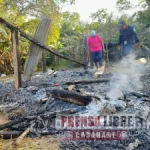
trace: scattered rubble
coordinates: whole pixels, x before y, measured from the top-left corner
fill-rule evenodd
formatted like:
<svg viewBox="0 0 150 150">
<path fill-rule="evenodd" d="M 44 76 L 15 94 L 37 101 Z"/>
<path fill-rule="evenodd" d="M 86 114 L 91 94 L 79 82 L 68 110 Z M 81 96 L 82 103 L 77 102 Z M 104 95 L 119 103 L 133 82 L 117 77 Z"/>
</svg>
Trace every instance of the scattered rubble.
<svg viewBox="0 0 150 150">
<path fill-rule="evenodd" d="M 125 149 L 128 150 L 136 150 L 137 148 L 141 143 L 137 138 L 135 141 L 135 142 L 129 144 L 129 146 Z"/>
<path fill-rule="evenodd" d="M 34 92 L 39 90 L 39 88 L 34 86 L 30 86 L 26 88 L 28 92 L 29 91 L 33 91 Z"/>
<path fill-rule="evenodd" d="M 103 108 L 102 113 L 103 115 L 107 115 L 114 114 L 116 111 L 116 109 L 114 105 L 107 103 L 109 104 L 105 104 L 107 105 Z"/>
<path fill-rule="evenodd" d="M 147 84 L 150 78 L 150 76 L 144 76 L 140 77 L 140 80 L 143 84 L 143 88 L 139 90 L 134 90 L 135 85 L 132 84 L 130 78 L 126 78 L 128 85 L 129 83 L 130 88 L 127 88 L 127 84 L 122 79 L 122 74 L 112 73 L 114 74 L 105 74 L 100 77 L 96 79 L 93 79 L 93 70 L 85 71 L 81 69 L 76 70 L 58 71 L 57 76 L 52 74 L 53 71 L 46 73 L 40 73 L 32 77 L 31 81 L 27 82 L 25 86 L 17 91 L 14 88 L 12 81 L 4 81 L 0 82 L 1 91 L 0 92 L 0 109 L 4 109 L 6 113 L 8 112 L 13 114 L 14 109 L 20 109 L 25 110 L 21 116 L 15 116 L 12 121 L 11 119 L 9 124 L 0 125 L 0 130 L 5 128 L 9 128 L 13 133 L 7 133 L 7 137 L 12 134 L 13 135 L 19 135 L 23 132 L 29 127 L 32 134 L 37 136 L 51 134 L 57 134 L 60 132 L 55 127 L 55 122 L 56 114 L 60 113 L 71 114 L 100 115 L 100 116 L 104 115 L 131 114 L 136 115 L 136 116 L 145 120 L 149 119 L 150 97 L 150 91 L 149 93 L 150 84 Z M 60 149 L 87 149 L 102 150 L 106 149 L 108 150 L 112 149 L 117 150 L 124 150 L 127 148 L 131 147 L 137 150 L 142 150 L 139 142 L 137 145 L 137 140 L 145 143 L 145 149 L 150 146 L 150 142 L 149 135 L 145 135 L 145 131 L 140 130 L 142 132 L 133 138 L 137 138 L 136 143 L 132 144 L 134 142 L 132 136 L 124 142 L 123 141 L 118 144 L 119 141 L 74 141 L 62 141 L 60 145 Z M 81 99 L 78 98 L 74 95 L 83 96 Z M 150 72 L 150 68 L 148 68 L 146 73 Z M 71 99 L 74 98 L 73 102 Z"/>
</svg>

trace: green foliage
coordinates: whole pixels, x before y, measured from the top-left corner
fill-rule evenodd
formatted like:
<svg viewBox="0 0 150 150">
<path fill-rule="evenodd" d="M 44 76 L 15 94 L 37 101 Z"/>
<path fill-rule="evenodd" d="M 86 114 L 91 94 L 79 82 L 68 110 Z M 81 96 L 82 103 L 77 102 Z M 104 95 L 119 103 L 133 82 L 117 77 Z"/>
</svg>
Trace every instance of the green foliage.
<svg viewBox="0 0 150 150">
<path fill-rule="evenodd" d="M 117 3 L 116 4 L 119 11 L 122 12 L 122 10 L 127 10 L 133 8 L 135 5 L 132 4 L 130 0 L 117 0 Z"/>
<path fill-rule="evenodd" d="M 57 64 L 53 65 L 56 69 L 60 70 L 58 69 L 62 69 L 75 68 L 77 65 L 76 64 L 67 60 L 61 59 L 57 62 L 55 63 Z"/>
<path fill-rule="evenodd" d="M 149 34 L 146 34 L 150 27 L 150 0 L 139 0 L 139 6 L 143 9 L 137 12 L 136 12 L 131 16 L 125 14 L 125 10 L 128 10 L 132 8 L 136 7 L 136 5 L 131 3 L 133 1 L 125 0 L 117 0 L 116 5 L 118 9 L 122 14 L 120 18 L 115 18 L 113 13 L 108 13 L 106 9 L 101 9 L 96 12 L 91 14 L 92 22 L 90 23 L 81 22 L 79 13 L 73 12 L 61 12 L 63 5 L 71 5 L 75 3 L 75 0 L 27 0 L 29 1 L 21 0 L 0 0 L 0 16 L 5 19 L 9 22 L 18 27 L 29 35 L 34 36 L 37 27 L 40 20 L 42 16 L 48 16 L 51 20 L 51 26 L 47 41 L 46 40 L 46 45 L 49 46 L 65 55 L 75 59 L 82 62 L 83 60 L 83 51 L 85 47 L 84 38 L 89 36 L 90 30 L 94 29 L 103 38 L 104 42 L 113 41 L 117 42 L 119 34 L 119 28 L 118 23 L 119 19 L 125 20 L 129 24 L 134 25 L 138 32 L 140 36 L 141 40 L 141 45 L 144 47 L 150 47 L 149 42 L 150 44 Z M 12 55 L 11 48 L 11 35 L 10 30 L 0 24 L 0 73 L 13 73 Z M 51 54 L 46 53 L 47 60 L 49 65 L 53 65 L 58 68 L 69 68 L 76 67 L 76 64 L 72 63 L 69 61 L 58 58 Z M 21 57 L 23 67 L 26 57 L 27 53 L 29 49 L 30 43 L 29 41 L 19 36 L 19 52 Z"/>
<path fill-rule="evenodd" d="M 108 17 L 107 9 L 100 9 L 102 10 L 98 10 L 97 12 L 91 14 L 90 17 L 93 19 L 91 20 L 96 20 L 100 23 L 101 22 L 107 21 L 106 20 Z"/>
<path fill-rule="evenodd" d="M 96 22 L 92 22 L 90 25 L 90 29 L 92 30 L 92 29 L 96 30 L 98 34 L 102 37 L 105 42 L 112 41 L 117 41 L 118 37 L 118 33 L 119 29 L 118 24 L 118 19 L 113 17 L 113 14 L 108 14 L 106 9 L 101 9 L 103 10 L 99 10 L 95 13 L 93 13 L 92 12 L 91 17 L 93 20 L 97 20 Z"/>
</svg>

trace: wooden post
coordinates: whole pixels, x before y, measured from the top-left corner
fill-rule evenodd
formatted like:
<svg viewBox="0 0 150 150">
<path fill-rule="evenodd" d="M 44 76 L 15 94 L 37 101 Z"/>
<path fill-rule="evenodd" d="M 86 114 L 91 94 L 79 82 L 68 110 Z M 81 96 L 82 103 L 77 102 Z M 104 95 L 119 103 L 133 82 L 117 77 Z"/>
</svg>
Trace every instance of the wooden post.
<svg viewBox="0 0 150 150">
<path fill-rule="evenodd" d="M 45 51 L 42 53 L 42 62 L 43 68 L 43 72 L 46 72 L 47 70 L 46 66 L 46 62 Z"/>
<path fill-rule="evenodd" d="M 12 43 L 13 57 L 14 71 L 15 85 L 15 89 L 19 89 L 20 86 L 21 88 L 21 72 L 20 63 L 19 59 L 20 61 L 19 57 L 20 58 L 18 53 L 19 45 L 18 35 L 18 31 L 17 31 L 14 29 L 11 30 Z"/>
<path fill-rule="evenodd" d="M 106 47 L 107 57 L 107 64 L 108 66 L 106 67 L 109 67 L 109 56 L 108 47 L 108 43 L 106 43 Z"/>
<path fill-rule="evenodd" d="M 84 66 L 84 69 L 87 69 L 88 63 L 88 52 L 87 41 L 87 37 L 85 35 L 83 39 L 84 49 L 84 62 L 86 66 Z"/>
</svg>

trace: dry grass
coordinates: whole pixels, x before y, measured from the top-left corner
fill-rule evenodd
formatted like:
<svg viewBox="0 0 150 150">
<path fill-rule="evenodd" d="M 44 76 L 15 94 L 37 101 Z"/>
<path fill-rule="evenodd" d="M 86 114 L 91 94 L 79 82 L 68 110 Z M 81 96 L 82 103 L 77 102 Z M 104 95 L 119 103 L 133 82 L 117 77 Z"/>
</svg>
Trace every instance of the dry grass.
<svg viewBox="0 0 150 150">
<path fill-rule="evenodd" d="M 60 150 L 59 147 L 59 142 L 55 137 L 51 136 L 45 136 L 47 137 L 35 138 L 27 138 L 23 139 L 23 140 L 18 147 L 14 147 L 13 144 L 14 140 L 0 140 L 0 150 Z"/>
<path fill-rule="evenodd" d="M 13 144 L 16 139 L 5 140 L 1 139 L 0 140 L 0 150 L 60 150 L 59 147 L 59 141 L 56 137 L 52 136 L 43 136 L 45 137 L 37 138 L 30 138 L 28 137 L 23 139 L 18 147 L 13 146 Z M 0 115 L 0 124 L 3 124 L 9 121 L 6 116 Z"/>
</svg>

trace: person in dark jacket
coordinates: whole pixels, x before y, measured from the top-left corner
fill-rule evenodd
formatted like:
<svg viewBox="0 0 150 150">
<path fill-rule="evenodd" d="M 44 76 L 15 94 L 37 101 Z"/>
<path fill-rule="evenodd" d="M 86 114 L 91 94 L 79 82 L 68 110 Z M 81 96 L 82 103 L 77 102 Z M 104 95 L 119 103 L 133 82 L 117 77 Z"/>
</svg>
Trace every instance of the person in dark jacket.
<svg viewBox="0 0 150 150">
<path fill-rule="evenodd" d="M 121 20 L 123 21 L 119 21 L 120 29 L 119 43 L 118 44 L 120 49 L 120 45 L 122 48 L 122 56 L 124 57 L 130 54 L 132 51 L 134 47 L 135 46 L 133 45 L 138 46 L 140 41 L 137 33 L 134 27 L 132 26 L 127 25 L 125 22 L 126 21 Z"/>
</svg>

